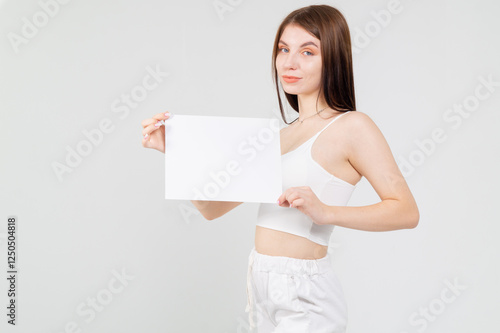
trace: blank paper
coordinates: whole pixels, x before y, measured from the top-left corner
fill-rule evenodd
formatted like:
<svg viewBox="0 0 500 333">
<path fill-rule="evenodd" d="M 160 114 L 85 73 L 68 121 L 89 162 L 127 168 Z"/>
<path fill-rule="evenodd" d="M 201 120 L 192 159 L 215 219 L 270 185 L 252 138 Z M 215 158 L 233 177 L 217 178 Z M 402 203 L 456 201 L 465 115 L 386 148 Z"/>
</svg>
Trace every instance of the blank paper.
<svg viewBox="0 0 500 333">
<path fill-rule="evenodd" d="M 165 199 L 228 201 L 274 203 L 282 193 L 281 158 L 279 124 L 277 119 L 269 118 L 259 118 L 183 115 L 175 114 L 165 122 Z"/>
</svg>

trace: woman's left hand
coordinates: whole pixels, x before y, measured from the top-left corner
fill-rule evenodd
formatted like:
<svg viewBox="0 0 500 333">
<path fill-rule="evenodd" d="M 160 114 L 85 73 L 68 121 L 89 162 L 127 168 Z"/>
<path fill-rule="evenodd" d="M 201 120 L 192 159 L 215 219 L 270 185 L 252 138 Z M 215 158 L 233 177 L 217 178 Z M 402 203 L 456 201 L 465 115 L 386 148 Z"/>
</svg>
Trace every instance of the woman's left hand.
<svg viewBox="0 0 500 333">
<path fill-rule="evenodd" d="M 322 203 L 309 186 L 302 186 L 298 187 L 293 187 L 289 188 L 278 198 L 280 207 L 289 207 L 297 209 L 311 218 L 313 222 L 319 225 L 328 224 L 327 217 L 327 206 L 323 203 Z"/>
</svg>

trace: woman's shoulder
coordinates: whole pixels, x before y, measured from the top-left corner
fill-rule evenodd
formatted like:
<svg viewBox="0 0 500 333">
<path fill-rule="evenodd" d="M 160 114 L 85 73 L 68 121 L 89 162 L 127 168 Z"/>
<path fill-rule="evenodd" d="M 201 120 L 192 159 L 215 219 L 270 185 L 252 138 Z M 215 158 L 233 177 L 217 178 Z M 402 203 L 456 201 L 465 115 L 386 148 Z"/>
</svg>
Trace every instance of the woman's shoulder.
<svg viewBox="0 0 500 333">
<path fill-rule="evenodd" d="M 349 119 L 349 122 L 355 124 L 361 125 L 364 123 L 372 121 L 369 115 L 361 111 L 354 110 L 356 111 L 351 111 L 344 117 L 347 119 Z"/>
<path fill-rule="evenodd" d="M 345 122 L 343 128 L 346 135 L 346 142 L 349 146 L 364 149 L 368 146 L 373 146 L 381 144 L 385 144 L 385 139 L 383 134 L 373 119 L 366 113 L 359 111 L 353 111 L 343 117 Z"/>
<path fill-rule="evenodd" d="M 345 126 L 353 133 L 357 133 L 361 134 L 365 131 L 369 131 L 378 130 L 378 127 L 369 115 L 361 111 L 352 111 L 343 117 L 344 118 Z"/>
</svg>

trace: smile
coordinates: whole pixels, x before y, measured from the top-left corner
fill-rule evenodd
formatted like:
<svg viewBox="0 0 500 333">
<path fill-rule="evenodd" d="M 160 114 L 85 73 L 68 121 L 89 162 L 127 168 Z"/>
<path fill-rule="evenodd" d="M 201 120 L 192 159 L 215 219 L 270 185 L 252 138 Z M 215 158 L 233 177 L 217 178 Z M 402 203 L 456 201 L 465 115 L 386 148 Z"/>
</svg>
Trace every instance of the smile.
<svg viewBox="0 0 500 333">
<path fill-rule="evenodd" d="M 300 80 L 301 78 L 296 77 L 292 76 L 282 76 L 283 80 L 288 83 L 294 83 Z"/>
</svg>

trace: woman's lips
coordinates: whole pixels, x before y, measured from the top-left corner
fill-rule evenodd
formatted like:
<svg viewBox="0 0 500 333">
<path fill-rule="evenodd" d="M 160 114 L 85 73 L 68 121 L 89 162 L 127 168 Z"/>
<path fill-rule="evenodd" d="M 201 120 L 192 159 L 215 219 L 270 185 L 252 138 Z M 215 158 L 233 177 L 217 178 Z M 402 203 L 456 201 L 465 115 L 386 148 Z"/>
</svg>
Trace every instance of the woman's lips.
<svg viewBox="0 0 500 333">
<path fill-rule="evenodd" d="M 288 83 L 294 83 L 300 80 L 301 78 L 296 77 L 292 76 L 282 76 L 283 80 Z"/>
</svg>

